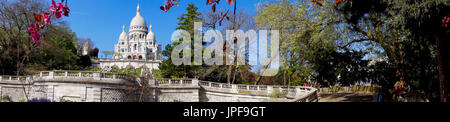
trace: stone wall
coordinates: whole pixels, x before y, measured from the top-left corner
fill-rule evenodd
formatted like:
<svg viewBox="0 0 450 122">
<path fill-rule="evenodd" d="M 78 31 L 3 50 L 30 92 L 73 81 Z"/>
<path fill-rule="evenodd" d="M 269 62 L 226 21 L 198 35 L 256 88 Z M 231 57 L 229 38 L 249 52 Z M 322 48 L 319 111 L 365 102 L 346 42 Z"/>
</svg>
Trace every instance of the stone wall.
<svg viewBox="0 0 450 122">
<path fill-rule="evenodd" d="M 315 88 L 307 87 L 293 87 L 275 86 L 253 85 L 231 84 L 226 84 L 203 81 L 192 79 L 163 79 L 150 81 L 150 87 L 145 89 L 145 95 L 141 93 L 142 89 L 136 84 L 136 79 L 128 78 L 124 75 L 107 73 L 93 72 L 61 71 L 51 71 L 49 72 L 42 72 L 34 76 L 28 77 L 0 76 L 0 96 L 9 96 L 11 100 L 16 102 L 25 100 L 27 95 L 29 99 L 36 98 L 43 98 L 58 102 L 62 100 L 66 101 L 81 102 L 137 102 L 140 100 L 151 102 L 294 102 L 315 100 L 317 96 L 315 95 L 317 91 Z M 271 96 L 275 93 L 285 95 L 279 98 Z"/>
<path fill-rule="evenodd" d="M 126 92 L 128 86 L 133 86 L 133 82 L 121 77 L 120 75 L 109 76 L 101 73 L 67 72 L 62 71 L 62 72 L 56 71 L 58 72 L 53 72 L 41 73 L 32 77 L 26 77 L 27 80 L 16 78 L 12 78 L 15 76 L 0 76 L 0 97 L 8 96 L 13 102 L 25 101 L 27 95 L 30 100 L 34 98 L 41 99 L 41 98 L 59 102 L 61 100 L 77 102 L 125 102 L 134 100 L 128 96 L 134 96 L 130 95 Z M 111 77 L 113 78 L 106 78 Z"/>
</svg>

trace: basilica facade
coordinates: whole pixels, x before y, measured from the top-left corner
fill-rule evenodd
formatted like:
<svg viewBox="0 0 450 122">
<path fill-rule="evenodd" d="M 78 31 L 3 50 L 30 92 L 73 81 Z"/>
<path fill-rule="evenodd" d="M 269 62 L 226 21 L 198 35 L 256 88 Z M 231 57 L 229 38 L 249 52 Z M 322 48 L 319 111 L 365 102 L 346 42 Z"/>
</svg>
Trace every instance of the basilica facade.
<svg viewBox="0 0 450 122">
<path fill-rule="evenodd" d="M 118 42 L 114 47 L 114 53 L 111 59 L 100 59 L 99 63 L 100 68 L 106 69 L 114 67 L 119 68 L 141 68 L 154 69 L 158 69 L 159 64 L 161 63 L 161 59 L 158 57 L 161 52 L 161 45 L 156 44 L 156 39 L 154 34 L 152 31 L 152 26 L 147 26 L 146 20 L 142 17 L 140 13 L 140 8 L 138 4 L 136 16 L 134 17 L 130 23 L 128 34 L 126 31 L 125 24 L 122 28 L 122 32 L 119 37 Z"/>
</svg>

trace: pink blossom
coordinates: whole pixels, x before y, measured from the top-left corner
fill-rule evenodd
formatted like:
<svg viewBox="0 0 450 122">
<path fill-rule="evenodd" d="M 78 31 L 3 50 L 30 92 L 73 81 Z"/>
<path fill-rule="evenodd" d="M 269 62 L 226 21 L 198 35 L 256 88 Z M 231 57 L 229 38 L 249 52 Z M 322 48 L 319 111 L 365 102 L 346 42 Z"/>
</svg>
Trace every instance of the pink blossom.
<svg viewBox="0 0 450 122">
<path fill-rule="evenodd" d="M 57 3 L 59 10 L 62 11 L 63 7 L 64 7 L 62 3 Z"/>
<path fill-rule="evenodd" d="M 51 14 L 49 13 L 44 13 L 43 15 L 45 25 L 46 24 L 51 24 Z"/>
<path fill-rule="evenodd" d="M 52 0 L 52 3 L 50 7 L 50 10 L 54 12 L 57 11 L 57 6 L 54 0 Z"/>
<path fill-rule="evenodd" d="M 30 27 L 28 29 L 29 33 L 30 31 L 30 36 L 34 43 L 38 44 L 40 46 L 41 44 L 39 38 L 40 38 L 39 29 L 38 27 L 37 29 L 37 25 L 33 23 L 30 23 Z"/>
<path fill-rule="evenodd" d="M 61 11 L 56 11 L 55 14 L 56 18 L 58 18 L 58 19 L 62 17 L 63 12 Z"/>
<path fill-rule="evenodd" d="M 31 33 L 30 36 L 32 38 L 33 42 L 37 44 L 39 46 L 41 46 L 41 43 L 39 39 L 40 38 L 40 34 L 37 32 L 35 33 Z"/>
<path fill-rule="evenodd" d="M 442 22 L 445 28 L 446 27 L 447 29 L 449 22 L 450 24 L 450 17 L 445 16 L 442 20 Z"/>
</svg>

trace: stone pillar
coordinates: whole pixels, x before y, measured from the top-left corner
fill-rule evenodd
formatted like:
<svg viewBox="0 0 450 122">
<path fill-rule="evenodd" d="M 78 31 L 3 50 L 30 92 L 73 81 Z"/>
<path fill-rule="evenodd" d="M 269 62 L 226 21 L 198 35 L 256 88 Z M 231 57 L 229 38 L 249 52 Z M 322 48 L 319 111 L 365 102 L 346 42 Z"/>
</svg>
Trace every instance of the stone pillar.
<svg viewBox="0 0 450 122">
<path fill-rule="evenodd" d="M 68 71 L 65 71 L 65 77 L 68 77 Z"/>
<path fill-rule="evenodd" d="M 80 71 L 78 74 L 78 77 L 82 77 L 82 73 Z"/>
<path fill-rule="evenodd" d="M 267 95 L 268 95 L 272 94 L 274 89 L 273 90 L 273 86 L 267 86 Z"/>
<path fill-rule="evenodd" d="M 52 78 L 54 78 L 54 71 L 50 71 L 52 72 L 49 72 L 49 76 Z"/>
<path fill-rule="evenodd" d="M 296 96 L 300 96 L 302 93 L 302 91 L 300 87 L 295 87 L 296 93 L 295 91 L 296 95 Z"/>
<path fill-rule="evenodd" d="M 116 79 L 116 75 L 117 74 L 113 73 L 113 79 Z"/>
<path fill-rule="evenodd" d="M 26 81 L 27 83 L 31 83 L 32 81 L 32 77 L 26 77 Z"/>
<path fill-rule="evenodd" d="M 3 80 L 3 76 L 0 76 L 0 82 L 4 81 Z"/>
<path fill-rule="evenodd" d="M 231 92 L 233 93 L 237 93 L 235 94 L 239 93 L 238 86 L 239 85 L 233 84 L 232 85 Z"/>
<path fill-rule="evenodd" d="M 101 80 L 101 74 L 98 72 L 94 72 L 93 75 L 94 80 Z"/>
<path fill-rule="evenodd" d="M 192 85 L 195 86 L 199 86 L 199 80 L 197 79 L 192 79 Z"/>
</svg>

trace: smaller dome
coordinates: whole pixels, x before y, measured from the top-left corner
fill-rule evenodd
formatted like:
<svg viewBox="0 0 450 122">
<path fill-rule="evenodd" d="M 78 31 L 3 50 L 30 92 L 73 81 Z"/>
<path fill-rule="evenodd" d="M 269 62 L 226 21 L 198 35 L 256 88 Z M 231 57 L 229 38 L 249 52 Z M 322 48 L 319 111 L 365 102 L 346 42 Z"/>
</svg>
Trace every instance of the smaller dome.
<svg viewBox="0 0 450 122">
<path fill-rule="evenodd" d="M 155 36 L 154 36 L 153 32 L 149 32 L 147 35 L 147 39 L 151 40 L 154 39 Z"/>
<path fill-rule="evenodd" d="M 123 24 L 123 30 L 121 34 L 120 35 L 119 40 L 127 40 L 128 36 L 126 32 L 125 31 L 125 27 Z"/>
<path fill-rule="evenodd" d="M 152 31 L 152 25 L 148 26 L 150 27 L 149 30 L 148 35 L 147 33 L 146 39 L 152 40 L 155 39 L 155 36 L 153 32 Z"/>
</svg>

